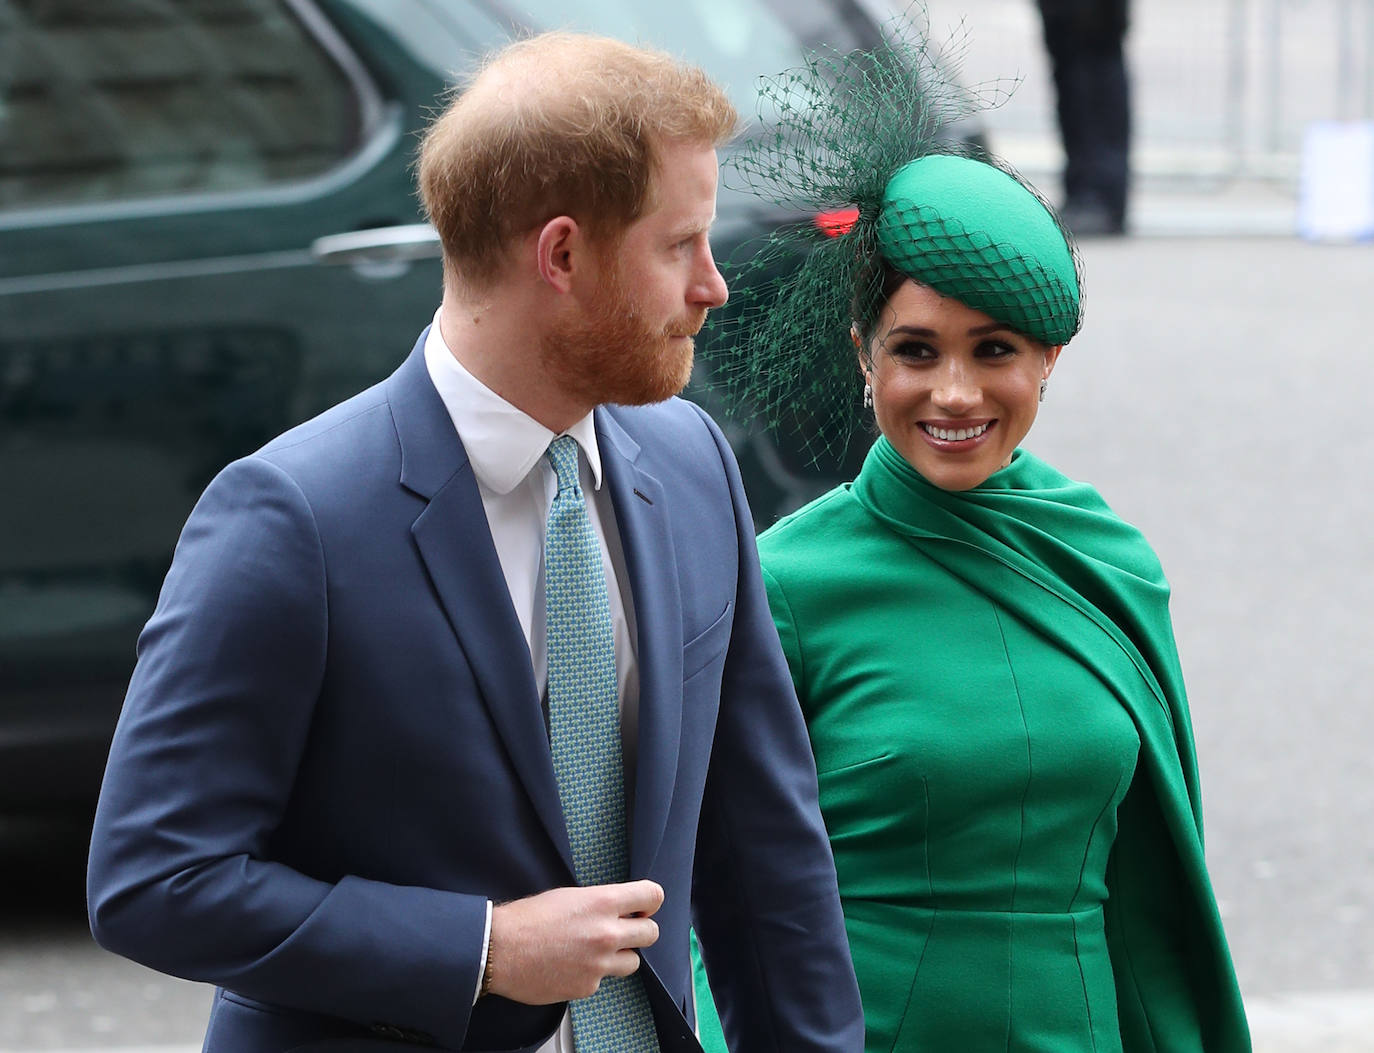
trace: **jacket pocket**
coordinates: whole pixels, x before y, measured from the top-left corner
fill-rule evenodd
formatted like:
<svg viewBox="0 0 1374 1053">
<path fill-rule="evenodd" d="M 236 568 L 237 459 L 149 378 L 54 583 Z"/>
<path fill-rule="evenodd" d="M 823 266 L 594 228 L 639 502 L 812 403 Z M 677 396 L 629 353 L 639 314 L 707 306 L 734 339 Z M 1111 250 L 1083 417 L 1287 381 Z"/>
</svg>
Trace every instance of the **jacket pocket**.
<svg viewBox="0 0 1374 1053">
<path fill-rule="evenodd" d="M 688 680 L 723 652 L 729 639 L 732 624 L 733 602 L 729 602 L 719 616 L 703 631 L 683 645 L 683 681 Z"/>
</svg>

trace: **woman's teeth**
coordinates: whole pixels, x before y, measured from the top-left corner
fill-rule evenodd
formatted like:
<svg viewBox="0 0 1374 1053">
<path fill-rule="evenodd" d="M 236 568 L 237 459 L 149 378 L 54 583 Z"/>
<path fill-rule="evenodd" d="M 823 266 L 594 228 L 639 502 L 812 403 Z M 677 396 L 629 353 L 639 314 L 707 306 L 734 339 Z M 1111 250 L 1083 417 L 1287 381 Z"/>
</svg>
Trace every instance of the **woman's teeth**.
<svg viewBox="0 0 1374 1053">
<path fill-rule="evenodd" d="M 977 437 L 983 434 L 990 426 L 991 421 L 975 427 L 960 429 L 945 428 L 926 424 L 921 425 L 926 432 L 935 438 L 947 441 L 958 441 Z"/>
</svg>

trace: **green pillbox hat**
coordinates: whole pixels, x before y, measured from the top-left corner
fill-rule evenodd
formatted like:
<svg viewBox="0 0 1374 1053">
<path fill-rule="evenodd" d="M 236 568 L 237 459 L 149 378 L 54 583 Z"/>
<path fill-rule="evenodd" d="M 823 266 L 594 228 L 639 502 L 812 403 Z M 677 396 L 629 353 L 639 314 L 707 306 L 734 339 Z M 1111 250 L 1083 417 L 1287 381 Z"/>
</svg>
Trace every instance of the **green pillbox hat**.
<svg viewBox="0 0 1374 1053">
<path fill-rule="evenodd" d="M 989 163 L 957 155 L 929 155 L 905 164 L 888 180 L 876 226 L 877 245 L 884 258 L 902 273 L 1033 338 L 1050 345 L 1068 343 L 1081 325 L 1081 302 L 1077 267 L 1064 233 L 1048 207 L 1020 181 Z"/>
</svg>

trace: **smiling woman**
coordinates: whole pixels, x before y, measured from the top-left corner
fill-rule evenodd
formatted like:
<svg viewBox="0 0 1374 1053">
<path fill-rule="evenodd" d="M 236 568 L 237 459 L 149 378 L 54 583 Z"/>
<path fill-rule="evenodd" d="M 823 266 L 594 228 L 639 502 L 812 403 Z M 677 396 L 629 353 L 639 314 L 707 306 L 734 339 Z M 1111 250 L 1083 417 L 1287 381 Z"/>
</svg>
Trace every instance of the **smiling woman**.
<svg viewBox="0 0 1374 1053">
<path fill-rule="evenodd" d="M 854 337 L 879 430 L 921 475 L 944 490 L 966 490 L 978 485 L 1007 464 L 1036 418 L 1042 384 L 1048 379 L 1063 345 L 1045 345 L 925 285 L 904 281 L 884 306 L 872 335 L 865 341 L 855 329 Z"/>
<path fill-rule="evenodd" d="M 814 253 L 765 310 L 744 313 L 742 384 L 765 407 L 779 404 L 779 393 L 861 383 L 879 435 L 856 478 L 780 521 L 758 538 L 768 597 L 808 727 L 872 1052 L 1044 1050 L 1056 1053 L 1250 1050 L 1247 1024 L 1202 851 L 1201 810 L 1189 711 L 1168 613 L 1168 584 L 1149 544 L 1087 485 L 1069 479 L 1021 447 L 1036 418 L 1049 376 L 1081 322 L 1080 273 L 1070 239 L 1042 198 L 1011 173 L 986 160 L 928 152 L 911 160 L 909 140 L 885 137 L 865 105 L 883 113 L 870 71 L 899 68 L 876 55 L 871 62 L 830 64 L 825 78 L 788 74 L 789 91 L 828 102 L 827 122 L 800 131 L 806 150 L 746 158 L 752 172 L 785 172 L 783 190 L 819 189 L 817 207 L 835 208 L 836 172 L 850 165 L 849 200 L 859 207 L 854 226 Z M 705 1036 L 720 1050 L 710 1009 L 709 956 L 697 978 Z M 737 1007 L 721 1004 L 726 1025 Z"/>
</svg>

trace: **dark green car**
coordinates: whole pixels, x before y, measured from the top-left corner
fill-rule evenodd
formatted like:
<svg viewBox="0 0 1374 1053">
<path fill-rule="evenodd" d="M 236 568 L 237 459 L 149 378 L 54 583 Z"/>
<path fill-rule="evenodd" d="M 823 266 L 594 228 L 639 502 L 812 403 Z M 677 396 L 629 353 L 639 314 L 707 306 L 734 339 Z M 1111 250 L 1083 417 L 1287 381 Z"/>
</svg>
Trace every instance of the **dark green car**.
<svg viewBox="0 0 1374 1053">
<path fill-rule="evenodd" d="M 804 47 L 819 42 L 841 48 L 870 45 L 879 31 L 872 15 L 850 0 L 687 0 L 659 5 L 619 0 L 0 0 L 0 814 L 93 802 L 141 626 L 151 612 L 181 526 L 202 488 L 225 463 L 387 374 L 400 362 L 438 305 L 440 271 L 434 234 L 420 223 L 409 167 L 418 133 L 437 98 L 474 56 L 516 33 L 555 26 L 588 29 L 663 46 L 700 63 L 732 89 L 742 113 L 753 113 L 756 77 L 795 65 Z M 833 482 L 768 435 L 727 423 L 760 523 L 769 521 Z M 718 257 L 785 218 L 724 191 L 714 241 Z M 688 393 L 719 415 L 720 402 L 701 369 Z"/>
</svg>

